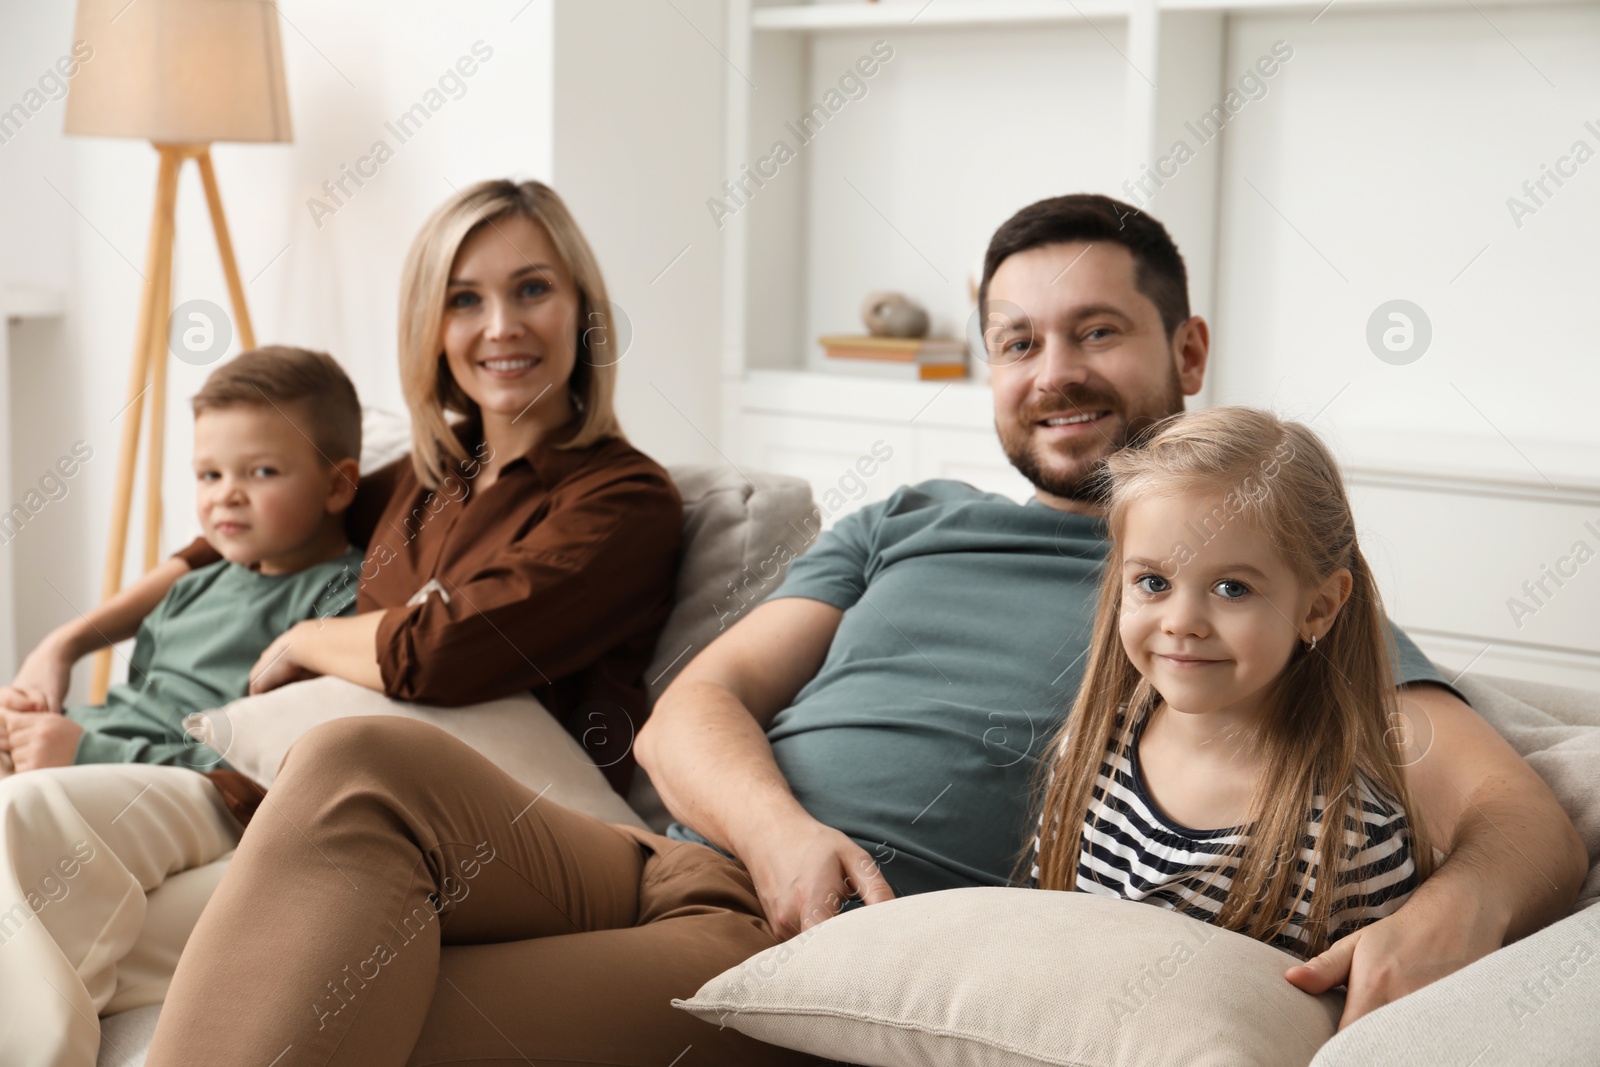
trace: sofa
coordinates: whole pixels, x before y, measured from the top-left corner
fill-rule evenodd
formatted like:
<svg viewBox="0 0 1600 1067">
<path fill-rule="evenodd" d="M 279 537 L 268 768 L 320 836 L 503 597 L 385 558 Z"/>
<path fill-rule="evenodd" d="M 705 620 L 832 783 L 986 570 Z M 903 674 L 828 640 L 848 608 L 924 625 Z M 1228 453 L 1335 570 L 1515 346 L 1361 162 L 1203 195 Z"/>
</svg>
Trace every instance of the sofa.
<svg viewBox="0 0 1600 1067">
<path fill-rule="evenodd" d="M 890 905 L 858 910 L 822 925 L 838 930 L 831 948 L 819 937 L 789 948 L 779 1003 L 739 1002 L 702 1010 L 702 1017 L 829 1054 L 842 1062 L 971 1064 L 1219 1062 L 1361 1067 L 1381 1064 L 1600 1063 L 1600 959 L 1589 966 L 1582 945 L 1600 955 L 1600 910 L 1584 910 L 1600 899 L 1600 870 L 1592 865 L 1580 901 L 1571 916 L 1333 1034 L 1341 997 L 1311 998 L 1290 989 L 1273 995 L 1304 999 L 1314 1026 L 1299 1041 L 1280 1041 L 1284 1020 L 1244 1009 L 1234 1030 L 1245 1041 L 1237 1047 L 1206 1033 L 1207 1058 L 1184 1051 L 1181 1021 L 1145 1022 L 1114 1043 L 1099 1042 L 1092 1015 L 1053 1004 L 1032 1048 L 1006 1039 L 1006 1017 L 992 1015 L 978 1021 L 924 1018 L 951 1007 L 937 1001 L 908 1006 L 883 990 L 889 971 L 871 977 L 873 960 L 846 960 L 850 938 L 864 916 Z M 669 816 L 642 771 L 625 805 L 531 696 L 446 712 L 397 703 L 333 679 L 317 679 L 228 705 L 196 724 L 236 765 L 268 782 L 289 742 L 313 723 L 338 714 L 398 714 L 446 725 L 514 775 L 558 801 L 600 817 L 663 830 Z M 817 535 L 817 516 L 807 484 L 791 477 L 707 467 L 675 467 L 670 472 L 685 499 L 685 539 L 675 605 L 646 676 L 653 701 L 691 657 L 780 584 L 773 560 L 782 544 L 797 556 Z M 1594 858 L 1600 851 L 1600 693 L 1469 675 L 1459 683 L 1473 704 L 1556 789 Z M 115 1002 L 102 1020 L 101 1065 L 142 1065 L 164 988 L 141 990 L 141 1005 Z M 152 892 L 151 909 L 197 909 L 225 868 L 227 857 Z M 1086 989 L 1106 984 L 1095 970 L 1115 967 L 1116 951 L 1079 957 L 1073 979 L 1089 978 Z M 1169 912 L 1121 901 L 1117 919 L 1156 930 Z M 1194 967 L 1197 997 L 1239 982 Z M 923 1024 L 937 1032 L 936 1054 L 911 1041 Z M 926 943 L 913 947 L 910 970 L 927 969 Z M 1081 1038 L 1087 1041 L 1073 1059 L 1053 1052 Z M 318 700 L 297 699 L 297 689 L 318 686 Z M 1091 921 L 1064 914 L 1077 934 Z M 1057 902 L 1083 894 L 1030 894 Z M 780 989 L 764 979 L 754 998 Z M 874 989 L 856 991 L 864 971 Z"/>
</svg>

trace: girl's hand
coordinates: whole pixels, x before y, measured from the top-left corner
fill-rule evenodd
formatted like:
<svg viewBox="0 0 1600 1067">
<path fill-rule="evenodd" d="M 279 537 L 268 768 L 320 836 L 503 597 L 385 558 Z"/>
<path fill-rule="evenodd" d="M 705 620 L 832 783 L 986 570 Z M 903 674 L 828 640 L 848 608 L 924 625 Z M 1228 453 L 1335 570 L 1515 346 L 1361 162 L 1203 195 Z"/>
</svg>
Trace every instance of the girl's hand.
<svg viewBox="0 0 1600 1067">
<path fill-rule="evenodd" d="M 3 711 L 6 746 L 9 750 L 14 770 L 18 772 L 54 767 L 72 766 L 79 740 L 84 732 L 83 727 L 61 715 Z"/>
<path fill-rule="evenodd" d="M 250 673 L 249 695 L 257 695 L 287 684 L 313 677 L 314 673 L 301 666 L 295 658 L 295 645 L 303 627 L 308 624 L 302 622 L 295 625 L 275 639 L 261 654 Z"/>
</svg>

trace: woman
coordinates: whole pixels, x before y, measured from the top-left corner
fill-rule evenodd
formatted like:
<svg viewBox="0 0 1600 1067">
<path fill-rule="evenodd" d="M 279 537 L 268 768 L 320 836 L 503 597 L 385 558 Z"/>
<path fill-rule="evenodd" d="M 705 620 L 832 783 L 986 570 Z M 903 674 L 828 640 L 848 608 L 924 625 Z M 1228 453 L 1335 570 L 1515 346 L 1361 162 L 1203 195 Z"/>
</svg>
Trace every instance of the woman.
<svg viewBox="0 0 1600 1067">
<path fill-rule="evenodd" d="M 557 194 L 540 182 L 491 181 L 468 188 L 436 211 L 414 241 L 403 272 L 399 337 L 404 391 L 412 419 L 413 453 L 363 479 L 347 526 L 353 539 L 367 546 L 355 617 L 309 621 L 283 634 L 260 658 L 250 688 L 257 693 L 312 675 L 335 675 L 404 700 L 447 706 L 470 704 L 531 690 L 577 737 L 623 796 L 632 777 L 631 739 L 647 710 L 642 674 L 671 607 L 682 507 L 667 473 L 624 440 L 612 406 L 617 358 L 608 335 L 609 300 L 594 254 Z M 219 557 L 199 540 L 180 554 L 197 567 Z M 452 426 L 446 413 L 466 416 Z"/>
<path fill-rule="evenodd" d="M 642 675 L 672 603 L 682 506 L 666 471 L 624 441 L 612 405 L 617 358 L 605 329 L 609 299 L 593 253 L 559 197 L 539 182 L 492 181 L 470 187 L 437 210 L 416 237 L 403 272 L 400 333 L 403 385 L 413 425 L 413 455 L 362 480 L 348 526 L 352 540 L 367 544 L 356 615 L 297 626 L 267 649 L 251 676 L 255 693 L 312 674 L 332 674 L 406 700 L 456 706 L 531 690 L 574 734 L 617 791 L 626 794 L 632 771 L 631 737 L 647 711 Z M 42 772 L 6 793 L 7 811 L 44 835 L 94 843 L 94 859 L 74 866 L 70 891 L 19 934 L 49 967 L 0 969 L 8 1015 L 34 1021 L 0 1036 L 0 1062 L 94 1063 L 94 1014 L 158 1000 L 166 978 L 128 954 L 146 929 L 146 894 L 233 849 L 240 832 L 211 782 L 194 772 L 168 767 L 116 767 Z M 186 569 L 219 558 L 200 540 L 85 620 L 88 627 L 137 601 L 154 603 Z M 71 660 L 68 641 L 31 656 L 16 682 L 60 701 Z M 290 787 L 275 787 L 259 818 L 269 819 Z M 147 986 L 144 1000 L 118 995 L 135 976 Z M 19 892 L 38 878 L 37 871 L 18 869 Z"/>
<path fill-rule="evenodd" d="M 596 820 L 540 798 L 470 748 L 421 723 L 352 718 L 312 729 L 292 749 L 185 949 L 147 1063 L 327 1064 L 510 1062 L 806 1064 L 813 1060 L 701 1022 L 669 1006 L 719 972 L 776 943 L 746 871 L 710 848 Z M 609 372 L 601 360 L 577 361 L 590 389 L 562 389 L 575 352 L 596 338 L 580 329 L 605 302 L 597 273 L 575 230 L 553 221 L 555 197 L 541 186 L 498 183 L 468 191 L 427 225 L 409 261 L 401 335 L 413 408 L 435 395 L 482 418 L 452 435 L 439 417 L 419 419 L 412 468 L 400 472 L 371 544 L 357 617 L 294 629 L 264 654 L 255 685 L 265 688 L 305 672 L 332 673 L 397 695 L 438 700 L 479 699 L 529 685 L 582 736 L 597 762 L 614 768 L 626 762 L 639 672 L 659 627 L 658 604 L 613 593 L 618 576 L 671 565 L 679 505 L 658 495 L 665 481 L 652 466 L 624 463 L 619 442 L 588 445 L 588 454 L 615 455 L 625 473 L 586 493 L 587 505 L 563 510 L 567 473 L 593 435 L 562 436 L 571 416 L 565 395 L 609 398 Z M 503 548 L 489 553 L 458 532 L 478 513 L 508 511 L 513 500 L 548 493 L 553 502 L 495 523 Z M 433 511 L 422 487 L 482 464 L 461 494 Z M 451 571 L 450 552 L 486 552 L 477 578 Z M 628 654 L 592 658 L 608 638 Z M 559 540 L 540 536 L 559 522 Z"/>
</svg>

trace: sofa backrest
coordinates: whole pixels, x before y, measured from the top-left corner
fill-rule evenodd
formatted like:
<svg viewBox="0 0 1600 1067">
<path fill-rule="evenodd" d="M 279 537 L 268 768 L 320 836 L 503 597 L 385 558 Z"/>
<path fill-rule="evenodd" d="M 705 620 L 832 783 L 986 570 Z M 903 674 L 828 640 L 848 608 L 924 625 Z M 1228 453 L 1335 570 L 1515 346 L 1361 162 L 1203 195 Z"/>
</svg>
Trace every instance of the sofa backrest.
<svg viewBox="0 0 1600 1067">
<path fill-rule="evenodd" d="M 781 584 L 789 562 L 805 551 L 816 538 L 820 521 L 809 484 L 800 478 L 755 471 L 741 472 L 726 466 L 685 465 L 668 468 L 684 503 L 684 532 L 674 606 L 645 677 L 652 703 L 690 659 Z"/>
</svg>

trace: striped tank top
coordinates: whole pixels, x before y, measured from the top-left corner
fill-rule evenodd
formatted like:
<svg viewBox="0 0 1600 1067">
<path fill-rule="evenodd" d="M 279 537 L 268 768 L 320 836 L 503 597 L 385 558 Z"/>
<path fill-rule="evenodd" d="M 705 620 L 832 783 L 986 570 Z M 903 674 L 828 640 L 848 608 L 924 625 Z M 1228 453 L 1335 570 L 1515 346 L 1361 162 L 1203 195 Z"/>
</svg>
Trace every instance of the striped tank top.
<svg viewBox="0 0 1600 1067">
<path fill-rule="evenodd" d="M 1077 891 L 1150 903 L 1214 923 L 1238 868 L 1232 858 L 1219 865 L 1216 858 L 1244 839 L 1248 826 L 1200 831 L 1179 825 L 1162 814 L 1146 788 L 1137 757 L 1146 718 L 1139 721 L 1122 751 L 1116 752 L 1122 718 L 1119 714 L 1085 819 L 1076 880 Z M 1397 910 L 1418 886 L 1409 821 L 1400 807 L 1380 795 L 1363 774 L 1360 778 L 1363 843 L 1349 868 L 1336 880 L 1338 894 L 1331 915 L 1335 926 L 1329 944 Z M 1294 867 L 1296 916 L 1269 944 L 1305 959 L 1311 941 L 1299 920 L 1309 915 L 1307 888 L 1316 889 L 1316 879 L 1310 873 L 1326 800 L 1317 794 Z M 1033 841 L 1032 885 L 1038 886 L 1038 836 Z"/>
</svg>

